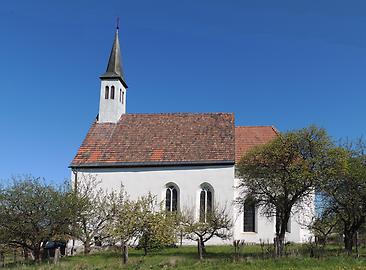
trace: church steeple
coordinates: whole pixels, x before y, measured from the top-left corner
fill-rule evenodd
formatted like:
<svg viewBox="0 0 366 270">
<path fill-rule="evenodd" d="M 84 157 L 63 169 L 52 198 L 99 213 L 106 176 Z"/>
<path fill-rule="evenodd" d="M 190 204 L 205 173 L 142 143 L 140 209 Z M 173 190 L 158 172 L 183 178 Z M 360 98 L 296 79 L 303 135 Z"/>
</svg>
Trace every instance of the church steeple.
<svg viewBox="0 0 366 270">
<path fill-rule="evenodd" d="M 123 85 L 124 85 L 126 89 L 128 87 L 125 80 L 122 65 L 119 40 L 118 34 L 119 30 L 119 26 L 117 25 L 115 36 L 108 63 L 106 71 L 102 76 L 101 74 L 100 78 L 103 79 L 116 78 L 120 80 Z"/>
<path fill-rule="evenodd" d="M 119 27 L 117 26 L 115 36 L 112 48 L 110 55 L 106 72 L 100 77 L 101 81 L 100 97 L 100 101 L 98 118 L 98 122 L 103 123 L 116 123 L 120 120 L 121 115 L 126 113 L 126 100 L 127 86 L 124 75 L 122 67 L 121 55 L 118 34 Z"/>
</svg>

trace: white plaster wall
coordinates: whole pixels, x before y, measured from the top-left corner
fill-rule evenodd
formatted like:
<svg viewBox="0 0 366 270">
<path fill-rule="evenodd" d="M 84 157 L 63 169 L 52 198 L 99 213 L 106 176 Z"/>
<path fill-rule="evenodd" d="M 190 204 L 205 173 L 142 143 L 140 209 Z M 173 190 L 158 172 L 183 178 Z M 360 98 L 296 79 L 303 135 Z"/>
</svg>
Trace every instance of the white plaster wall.
<svg viewBox="0 0 366 270">
<path fill-rule="evenodd" d="M 84 169 L 78 171 L 78 182 L 89 174 L 96 176 L 101 182 L 101 187 L 110 190 L 120 188 L 121 182 L 124 186 L 125 190 L 129 195 L 131 199 L 136 199 L 140 196 L 146 195 L 149 192 L 156 195 L 159 201 L 165 200 L 165 188 L 168 183 L 174 183 L 179 189 L 179 193 L 180 201 L 179 206 L 181 210 L 186 208 L 190 209 L 193 207 L 197 210 L 199 206 L 199 193 L 201 184 L 207 183 L 213 187 L 214 191 L 214 202 L 220 206 L 226 205 L 230 215 L 232 215 L 231 205 L 233 198 L 233 190 L 234 166 L 205 166 L 183 167 L 139 168 L 98 169 Z M 216 239 L 212 239 L 207 244 L 222 244 L 223 241 Z M 198 210 L 195 214 L 198 215 Z"/>
<path fill-rule="evenodd" d="M 101 182 L 101 187 L 108 190 L 117 189 L 123 184 L 126 192 L 128 193 L 131 199 L 136 199 L 140 196 L 146 195 L 149 192 L 156 195 L 159 201 L 165 200 L 165 189 L 168 183 L 174 183 L 179 189 L 179 210 L 195 208 L 196 212 L 196 218 L 198 218 L 199 200 L 200 185 L 206 182 L 214 188 L 214 203 L 220 206 L 226 206 L 232 219 L 234 224 L 233 231 L 233 238 L 225 241 L 213 238 L 207 244 L 231 244 L 233 239 L 245 240 L 246 243 L 259 243 L 259 240 L 272 242 L 275 235 L 275 218 L 269 219 L 261 215 L 260 209 L 257 209 L 256 232 L 243 232 L 243 214 L 240 208 L 233 203 L 239 194 L 238 188 L 235 188 L 239 180 L 234 178 L 234 166 L 196 166 L 192 167 L 161 167 L 149 168 L 145 167 L 139 168 L 88 169 L 78 169 L 78 181 L 89 175 L 96 176 Z M 303 242 L 307 240 L 309 232 L 303 229 L 297 222 L 298 219 L 296 213 L 291 219 L 291 232 L 286 234 L 286 241 Z M 192 242 L 184 241 L 185 244 L 192 244 Z"/>
<path fill-rule="evenodd" d="M 256 229 L 256 232 L 243 232 L 243 214 L 242 209 L 240 209 L 238 205 L 235 205 L 233 210 L 234 212 L 234 229 L 233 233 L 234 239 L 239 240 L 245 240 L 246 243 L 258 243 L 261 241 L 270 242 L 272 243 L 275 236 L 275 217 L 267 218 L 261 214 L 261 209 L 259 208 L 256 209 L 256 221 L 255 225 Z M 290 232 L 287 232 L 285 238 L 286 241 L 301 243 L 307 242 L 311 234 L 309 230 L 305 226 L 309 221 L 314 213 L 313 208 L 313 199 L 311 199 L 310 207 L 306 207 L 300 211 L 294 211 L 290 218 Z M 239 195 L 239 190 L 236 188 L 234 188 L 234 196 L 236 199 Z M 240 180 L 235 178 L 234 183 L 234 187 L 238 186 Z"/>
<path fill-rule="evenodd" d="M 108 122 L 116 123 L 120 119 L 121 115 L 126 113 L 126 90 L 122 84 L 118 79 L 113 80 L 114 79 L 102 80 L 101 81 L 100 95 L 99 116 L 99 123 Z M 115 86 L 115 92 L 114 99 L 105 99 L 105 87 L 109 85 L 109 96 L 110 98 L 111 86 Z M 123 102 L 120 101 L 120 88 L 124 94 L 123 95 Z"/>
</svg>

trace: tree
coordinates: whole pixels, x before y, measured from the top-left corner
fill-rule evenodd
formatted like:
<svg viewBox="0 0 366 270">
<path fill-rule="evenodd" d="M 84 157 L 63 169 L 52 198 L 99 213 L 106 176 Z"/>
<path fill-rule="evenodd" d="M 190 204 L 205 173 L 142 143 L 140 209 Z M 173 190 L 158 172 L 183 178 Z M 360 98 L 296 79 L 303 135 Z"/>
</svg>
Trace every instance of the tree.
<svg viewBox="0 0 366 270">
<path fill-rule="evenodd" d="M 237 167 L 238 174 L 241 179 L 238 187 L 241 191 L 241 195 L 237 202 L 242 205 L 248 196 L 254 199 L 257 205 L 268 218 L 276 217 L 276 229 L 277 255 L 281 256 L 283 252 L 284 242 L 287 225 L 292 211 L 305 209 L 312 206 L 315 189 L 319 181 L 331 178 L 333 168 L 337 162 L 338 153 L 334 148 L 332 143 L 325 130 L 310 125 L 310 127 L 295 131 L 280 134 L 270 142 L 256 147 L 242 157 Z"/>
<path fill-rule="evenodd" d="M 321 187 L 323 198 L 323 204 L 327 212 L 332 213 L 341 224 L 342 230 L 344 237 L 344 242 L 345 250 L 350 254 L 352 251 L 355 237 L 358 231 L 365 222 L 366 220 L 366 156 L 365 156 L 363 144 L 359 144 L 353 149 L 347 147 L 343 150 L 345 154 L 344 157 L 344 169 L 337 172 L 339 173 L 330 180 L 332 181 L 324 182 Z"/>
<path fill-rule="evenodd" d="M 128 259 L 128 246 L 129 242 L 135 239 L 139 236 L 139 229 L 141 226 L 142 221 L 140 200 L 136 201 L 133 201 L 128 198 L 123 199 L 125 200 L 120 201 L 116 210 L 116 214 L 113 219 L 109 226 L 109 231 L 111 235 L 117 240 L 121 241 L 123 263 L 127 265 Z"/>
<path fill-rule="evenodd" d="M 90 252 L 90 248 L 96 241 L 101 242 L 110 236 L 107 226 L 109 222 L 111 222 L 116 212 L 116 207 L 124 195 L 123 190 L 109 192 L 99 187 L 100 182 L 94 177 L 90 176 L 91 177 L 83 177 L 78 183 L 76 191 L 74 193 L 73 201 L 72 205 L 77 213 L 77 217 L 74 221 L 74 229 L 73 236 L 74 236 L 83 243 L 84 249 L 84 254 L 88 254 Z"/>
<path fill-rule="evenodd" d="M 205 243 L 213 237 L 218 237 L 222 239 L 229 239 L 231 235 L 232 222 L 225 208 L 219 208 L 218 206 L 214 206 L 211 212 L 207 213 L 207 218 L 206 222 L 196 221 L 193 210 L 189 210 L 182 213 L 181 224 L 183 228 L 183 232 L 186 238 L 197 242 L 197 246 L 199 258 L 203 259 L 204 254 L 206 253 L 205 248 Z"/>
<path fill-rule="evenodd" d="M 36 261 L 40 259 L 41 242 L 51 239 L 63 238 L 70 234 L 70 227 L 74 214 L 69 206 L 70 192 L 67 186 L 57 188 L 43 183 L 40 179 L 31 176 L 27 176 L 19 179 L 13 179 L 13 183 L 6 187 L 0 189 L 0 230 L 2 233 L 2 241 L 9 245 L 23 248 L 32 252 Z"/>
<path fill-rule="evenodd" d="M 321 244 L 323 248 L 324 248 L 327 243 L 329 235 L 334 232 L 334 228 L 335 229 L 338 222 L 338 221 L 335 215 L 328 211 L 324 211 L 318 216 L 314 217 L 308 227 L 311 230 L 315 237 L 316 244 Z"/>
<path fill-rule="evenodd" d="M 140 236 L 138 245 L 144 249 L 145 256 L 149 250 L 153 249 L 157 249 L 175 244 L 177 241 L 177 216 L 175 212 L 169 212 L 164 210 L 162 203 L 158 203 L 155 196 L 154 196 L 149 193 L 148 195 L 140 198 L 141 213 L 141 217 L 142 215 L 139 231 Z"/>
<path fill-rule="evenodd" d="M 121 200 L 116 209 L 116 214 L 110 227 L 110 232 L 115 238 L 117 240 L 121 241 L 123 259 L 123 263 L 126 264 L 128 260 L 128 244 L 132 242 L 138 242 L 138 246 L 143 248 L 146 256 L 148 250 L 162 247 L 176 243 L 176 214 L 168 213 L 162 209 L 162 205 L 157 203 L 155 196 L 149 194 L 134 201 L 126 197 L 122 200 Z"/>
</svg>

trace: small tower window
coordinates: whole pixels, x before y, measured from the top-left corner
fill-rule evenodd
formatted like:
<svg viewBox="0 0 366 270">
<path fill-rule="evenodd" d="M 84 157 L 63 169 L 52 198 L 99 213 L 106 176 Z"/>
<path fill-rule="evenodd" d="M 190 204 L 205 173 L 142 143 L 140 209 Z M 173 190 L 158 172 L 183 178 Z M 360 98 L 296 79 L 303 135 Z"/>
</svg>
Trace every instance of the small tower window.
<svg viewBox="0 0 366 270">
<path fill-rule="evenodd" d="M 121 101 L 123 105 L 124 101 L 124 92 L 122 90 L 122 101 Z"/>
<path fill-rule="evenodd" d="M 122 101 L 122 89 L 120 89 L 119 100 L 121 103 Z"/>
<path fill-rule="evenodd" d="M 111 86 L 111 93 L 110 98 L 113 99 L 114 99 L 115 93 L 115 87 L 113 86 Z"/>
<path fill-rule="evenodd" d="M 105 99 L 108 99 L 109 97 L 109 86 L 106 86 L 105 89 Z"/>
</svg>

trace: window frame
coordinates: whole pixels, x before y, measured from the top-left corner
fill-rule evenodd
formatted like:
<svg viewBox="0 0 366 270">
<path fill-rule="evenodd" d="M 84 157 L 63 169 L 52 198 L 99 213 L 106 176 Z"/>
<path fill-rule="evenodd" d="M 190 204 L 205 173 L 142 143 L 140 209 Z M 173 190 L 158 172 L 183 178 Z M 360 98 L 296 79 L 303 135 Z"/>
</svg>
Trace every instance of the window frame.
<svg viewBox="0 0 366 270">
<path fill-rule="evenodd" d="M 199 216 L 198 217 L 200 222 L 206 223 L 207 222 L 208 214 L 213 211 L 214 205 L 214 190 L 212 186 L 206 183 L 205 183 L 200 186 L 199 195 L 199 207 L 198 212 Z"/>
<path fill-rule="evenodd" d="M 179 189 L 177 185 L 172 183 L 170 183 L 166 185 L 165 192 L 165 207 L 166 211 L 171 212 L 176 212 L 179 210 L 179 206 L 180 194 Z M 168 191 L 169 193 L 169 200 L 168 199 Z M 169 202 L 169 206 L 168 207 L 168 202 Z"/>
</svg>

